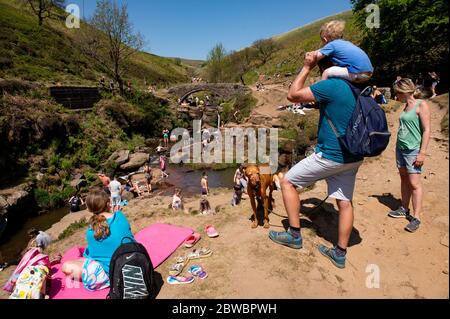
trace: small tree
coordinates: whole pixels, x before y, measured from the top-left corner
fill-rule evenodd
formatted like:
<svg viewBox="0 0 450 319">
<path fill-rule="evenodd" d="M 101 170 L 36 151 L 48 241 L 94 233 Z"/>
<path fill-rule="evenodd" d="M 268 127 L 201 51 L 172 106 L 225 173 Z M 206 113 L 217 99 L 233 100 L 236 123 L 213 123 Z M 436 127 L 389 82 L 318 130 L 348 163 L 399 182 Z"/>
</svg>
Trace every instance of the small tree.
<svg viewBox="0 0 450 319">
<path fill-rule="evenodd" d="M 253 59 L 255 55 L 255 52 L 253 48 L 245 48 L 244 50 L 232 53 L 228 56 L 230 67 L 228 72 L 230 76 L 233 80 L 239 79 L 244 86 L 245 84 L 244 75 L 251 70 L 253 63 Z"/>
<path fill-rule="evenodd" d="M 119 7 L 116 1 L 112 2 L 109 0 L 101 0 L 97 2 L 97 6 L 93 16 L 89 22 L 97 31 L 87 27 L 83 33 L 82 46 L 86 54 L 95 59 L 110 75 L 118 84 L 122 96 L 124 92 L 124 82 L 123 77 L 125 66 L 130 60 L 132 56 L 142 49 L 144 42 L 143 37 L 138 33 L 134 33 L 132 25 L 129 20 L 126 3 Z"/>
<path fill-rule="evenodd" d="M 258 40 L 253 43 L 253 47 L 256 49 L 257 55 L 260 60 L 262 65 L 266 64 L 267 62 L 274 54 L 276 52 L 280 49 L 279 45 L 272 39 L 260 39 L 262 40 Z"/>
<path fill-rule="evenodd" d="M 216 83 L 223 82 L 225 75 L 226 63 L 225 59 L 226 55 L 226 51 L 223 45 L 219 42 L 209 53 L 207 59 L 207 63 L 206 70 L 207 78 L 209 82 Z"/>
<path fill-rule="evenodd" d="M 448 76 L 449 47 L 448 43 L 449 31 L 449 4 L 448 0 L 378 0 L 374 1 L 364 0 L 351 0 L 357 25 L 363 34 L 361 46 L 368 54 L 375 68 L 373 80 L 382 84 L 388 85 L 398 75 L 415 77 L 433 70 L 441 73 L 442 86 L 445 87 L 445 82 Z M 369 14 L 365 9 L 370 2 L 378 5 L 380 12 L 380 28 L 371 28 L 366 25 L 366 20 Z"/>
<path fill-rule="evenodd" d="M 21 0 L 30 7 L 35 15 L 39 18 L 38 19 L 39 26 L 42 26 L 45 19 L 54 17 L 54 11 L 56 7 L 63 7 L 64 5 L 65 0 Z"/>
</svg>

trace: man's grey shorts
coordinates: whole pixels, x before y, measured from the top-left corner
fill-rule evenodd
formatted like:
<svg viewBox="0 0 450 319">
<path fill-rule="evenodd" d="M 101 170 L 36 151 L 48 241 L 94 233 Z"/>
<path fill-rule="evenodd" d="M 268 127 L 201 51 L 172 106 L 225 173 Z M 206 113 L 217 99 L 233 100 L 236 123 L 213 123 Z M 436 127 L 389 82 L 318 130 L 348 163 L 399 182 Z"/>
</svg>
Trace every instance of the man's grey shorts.
<svg viewBox="0 0 450 319">
<path fill-rule="evenodd" d="M 121 204 L 121 196 L 119 195 L 117 196 L 112 196 L 111 199 L 111 203 L 112 201 L 111 205 L 114 206 L 120 206 Z"/>
<path fill-rule="evenodd" d="M 357 172 L 363 161 L 345 164 L 339 163 L 323 158 L 321 153 L 315 153 L 296 164 L 284 177 L 292 184 L 300 188 L 304 188 L 310 186 L 320 180 L 326 180 L 328 187 L 328 196 L 339 200 L 352 201 L 356 177 Z"/>
</svg>

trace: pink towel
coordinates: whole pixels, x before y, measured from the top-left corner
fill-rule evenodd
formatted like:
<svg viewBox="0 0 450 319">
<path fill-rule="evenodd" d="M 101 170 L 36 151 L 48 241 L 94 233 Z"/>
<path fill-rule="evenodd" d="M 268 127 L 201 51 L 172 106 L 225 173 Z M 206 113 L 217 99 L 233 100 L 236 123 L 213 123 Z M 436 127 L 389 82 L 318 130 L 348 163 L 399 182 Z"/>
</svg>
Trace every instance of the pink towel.
<svg viewBox="0 0 450 319">
<path fill-rule="evenodd" d="M 155 269 L 169 257 L 173 254 L 176 249 L 193 233 L 193 229 L 164 224 L 154 224 L 138 232 L 135 236 L 136 241 L 144 245 L 148 252 Z M 84 247 L 76 246 L 67 251 L 64 255 L 62 261 L 58 264 L 52 267 L 51 272 L 52 277 L 51 280 L 50 299 L 105 299 L 110 289 L 106 289 L 94 292 L 90 292 L 83 288 L 82 282 L 75 282 L 66 278 L 66 276 L 61 272 L 62 265 L 65 261 L 80 259 L 83 255 Z"/>
</svg>

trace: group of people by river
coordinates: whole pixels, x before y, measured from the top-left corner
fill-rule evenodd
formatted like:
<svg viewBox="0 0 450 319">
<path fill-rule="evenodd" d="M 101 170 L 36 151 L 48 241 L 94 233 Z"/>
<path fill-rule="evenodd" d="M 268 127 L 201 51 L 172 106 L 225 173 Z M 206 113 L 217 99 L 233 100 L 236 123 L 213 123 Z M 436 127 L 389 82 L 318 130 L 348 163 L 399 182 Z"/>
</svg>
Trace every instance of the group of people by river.
<svg viewBox="0 0 450 319">
<path fill-rule="evenodd" d="M 352 202 L 355 189 L 356 175 L 363 162 L 363 157 L 347 152 L 339 142 L 336 132 L 344 132 L 356 107 L 357 98 L 353 93 L 351 84 L 360 87 L 369 81 L 374 70 L 366 53 L 351 42 L 343 40 L 344 25 L 342 21 L 330 21 L 321 28 L 320 37 L 324 46 L 316 51 L 307 53 L 304 60 L 304 66 L 290 87 L 287 99 L 293 103 L 309 103 L 320 110 L 317 144 L 314 153 L 295 165 L 284 175 L 276 175 L 273 181 L 281 192 L 285 209 L 288 215 L 289 227 L 284 231 L 270 231 L 268 235 L 274 243 L 296 249 L 302 249 L 303 243 L 300 221 L 300 199 L 297 190 L 308 187 L 320 180 L 326 180 L 328 187 L 328 197 L 335 199 L 339 214 L 339 229 L 337 242 L 331 247 L 319 244 L 318 251 L 336 267 L 345 268 L 348 245 L 354 222 L 354 210 Z M 61 270 L 69 277 L 82 282 L 86 289 L 93 290 L 109 287 L 109 273 L 111 258 L 117 248 L 125 242 L 135 241 L 129 222 L 121 210 L 123 204 L 120 194 L 124 189 L 140 191 L 130 178 L 124 188 L 114 175 L 109 177 L 104 174 L 97 174 L 104 187 L 91 189 L 85 200 L 88 210 L 92 213 L 86 233 L 87 247 L 82 258 L 65 262 Z M 410 78 L 401 78 L 393 84 L 396 97 L 403 105 L 403 110 L 400 115 L 396 147 L 396 164 L 401 180 L 401 206 L 388 213 L 389 217 L 407 219 L 405 230 L 412 233 L 420 228 L 422 217 L 423 188 L 421 181 L 431 131 L 430 106 L 425 100 L 419 99 L 416 84 Z M 233 180 L 234 192 L 231 205 L 238 205 L 246 192 L 248 181 L 245 175 L 245 167 L 241 166 L 236 170 Z M 207 172 L 200 179 L 201 205 L 207 207 L 210 194 Z M 171 205 L 174 210 L 183 209 L 182 189 L 176 188 Z M 320 70 L 322 80 L 310 86 L 305 85 L 312 71 L 317 65 Z M 143 170 L 149 193 L 151 192 L 152 170 L 148 161 Z M 40 232 L 33 232 L 36 245 L 44 247 L 48 244 L 48 239 Z M 165 156 L 160 155 L 160 165 L 163 179 L 168 176 L 165 172 L 167 164 Z M 164 128 L 163 135 L 165 148 L 169 145 L 169 130 Z M 94 284 L 89 280 L 92 273 L 103 273 Z"/>
</svg>

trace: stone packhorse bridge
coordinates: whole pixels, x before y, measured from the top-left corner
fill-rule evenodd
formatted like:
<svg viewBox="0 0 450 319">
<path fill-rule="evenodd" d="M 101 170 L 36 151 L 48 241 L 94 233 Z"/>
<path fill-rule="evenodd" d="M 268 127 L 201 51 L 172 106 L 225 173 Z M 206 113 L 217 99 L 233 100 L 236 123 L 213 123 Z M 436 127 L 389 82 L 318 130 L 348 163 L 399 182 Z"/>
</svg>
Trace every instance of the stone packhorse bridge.
<svg viewBox="0 0 450 319">
<path fill-rule="evenodd" d="M 241 84 L 227 83 L 194 83 L 188 84 L 175 86 L 169 89 L 169 93 L 176 96 L 180 97 L 180 103 L 184 101 L 192 94 L 203 91 L 207 91 L 218 95 L 225 98 L 229 97 L 235 94 L 246 94 L 252 92 L 249 88 Z"/>
</svg>

